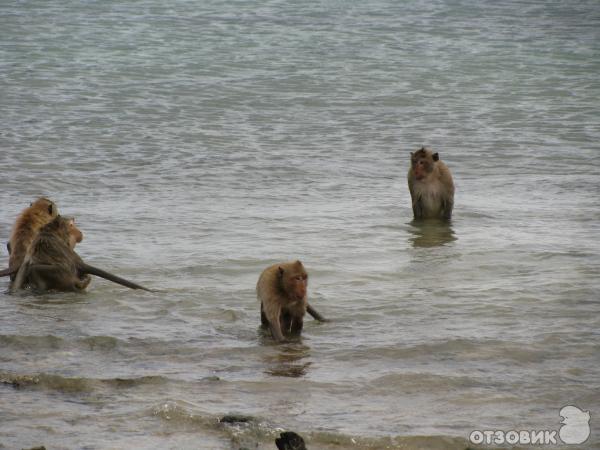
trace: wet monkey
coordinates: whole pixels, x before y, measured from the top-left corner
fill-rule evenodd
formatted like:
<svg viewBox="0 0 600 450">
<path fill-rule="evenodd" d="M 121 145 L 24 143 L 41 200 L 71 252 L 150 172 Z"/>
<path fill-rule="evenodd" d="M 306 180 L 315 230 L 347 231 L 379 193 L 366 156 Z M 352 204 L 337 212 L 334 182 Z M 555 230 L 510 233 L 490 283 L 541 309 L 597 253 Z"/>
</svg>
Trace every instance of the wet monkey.
<svg viewBox="0 0 600 450">
<path fill-rule="evenodd" d="M 433 218 L 450 220 L 454 204 L 454 183 L 450 172 L 446 165 L 439 158 L 439 154 L 423 147 L 417 151 L 411 154 L 411 166 L 408 172 L 408 184 L 412 202 L 413 213 L 415 219 L 428 219 Z"/>
<path fill-rule="evenodd" d="M 302 332 L 304 315 L 307 311 L 316 319 L 322 321 L 326 320 L 307 303 L 307 293 L 308 275 L 303 265 L 300 261 L 285 263 L 275 264 L 265 269 L 260 276 L 256 288 L 257 296 L 261 303 L 261 323 L 263 327 L 270 329 L 274 339 L 279 342 L 284 341 L 286 335 L 298 335 Z"/>
<path fill-rule="evenodd" d="M 8 269 L 0 271 L 0 276 L 5 276 L 10 275 L 12 281 L 16 277 L 16 273 L 22 263 L 26 253 L 29 247 L 41 228 L 55 218 L 58 214 L 58 209 L 55 203 L 47 198 L 41 197 L 30 204 L 30 206 L 22 211 L 17 218 L 13 227 L 7 247 L 9 255 L 9 265 Z"/>
<path fill-rule="evenodd" d="M 75 243 L 81 241 L 82 234 L 76 226 L 73 218 L 57 216 L 54 220 L 43 227 L 33 241 L 17 274 L 12 290 L 22 289 L 28 286 L 37 291 L 46 291 L 50 290 L 63 291 L 84 291 L 91 279 L 90 275 L 96 275 L 131 288 L 149 290 L 142 286 L 86 264 L 73 249 Z"/>
<path fill-rule="evenodd" d="M 15 290 L 29 286 L 37 290 L 42 291 L 54 289 L 62 291 L 84 290 L 92 279 L 88 276 L 80 276 L 77 269 L 77 258 L 73 256 L 74 252 L 71 243 L 77 240 L 77 236 L 81 234 L 72 218 L 57 216 L 55 219 L 41 229 L 29 248 L 12 287 Z"/>
</svg>

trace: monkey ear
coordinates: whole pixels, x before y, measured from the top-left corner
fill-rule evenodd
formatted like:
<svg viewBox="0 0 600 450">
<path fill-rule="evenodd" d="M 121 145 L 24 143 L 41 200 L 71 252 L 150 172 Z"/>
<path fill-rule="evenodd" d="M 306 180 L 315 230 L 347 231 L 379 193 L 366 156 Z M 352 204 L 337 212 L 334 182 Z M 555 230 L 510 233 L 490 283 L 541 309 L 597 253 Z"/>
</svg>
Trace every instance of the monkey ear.
<svg viewBox="0 0 600 450">
<path fill-rule="evenodd" d="M 53 213 L 53 206 L 51 203 L 48 208 L 48 211 L 51 216 Z"/>
<path fill-rule="evenodd" d="M 434 161 L 438 161 L 439 159 L 439 153 L 437 152 L 432 155 Z"/>
<path fill-rule="evenodd" d="M 284 270 L 280 265 L 278 268 L 278 274 L 280 278 L 283 276 Z"/>
</svg>

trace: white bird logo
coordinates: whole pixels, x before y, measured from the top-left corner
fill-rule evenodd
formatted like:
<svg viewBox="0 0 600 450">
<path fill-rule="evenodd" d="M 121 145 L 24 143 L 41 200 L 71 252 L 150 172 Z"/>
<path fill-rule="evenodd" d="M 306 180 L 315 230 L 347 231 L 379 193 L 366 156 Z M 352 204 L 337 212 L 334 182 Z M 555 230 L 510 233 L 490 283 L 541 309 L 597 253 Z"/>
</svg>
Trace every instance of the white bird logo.
<svg viewBox="0 0 600 450">
<path fill-rule="evenodd" d="M 589 438 L 590 432 L 590 428 L 589 423 L 590 419 L 590 415 L 589 411 L 583 411 L 577 407 L 570 405 L 561 408 L 559 415 L 564 419 L 559 423 L 564 424 L 559 431 L 560 439 L 566 444 L 582 444 Z"/>
</svg>

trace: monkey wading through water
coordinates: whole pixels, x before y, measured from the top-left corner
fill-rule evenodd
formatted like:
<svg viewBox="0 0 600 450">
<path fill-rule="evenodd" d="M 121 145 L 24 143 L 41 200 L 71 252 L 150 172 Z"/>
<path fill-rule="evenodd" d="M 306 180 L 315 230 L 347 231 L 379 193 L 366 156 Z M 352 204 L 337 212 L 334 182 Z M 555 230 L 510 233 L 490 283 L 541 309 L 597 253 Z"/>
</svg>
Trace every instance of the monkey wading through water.
<svg viewBox="0 0 600 450">
<path fill-rule="evenodd" d="M 91 281 L 90 273 L 133 289 L 150 290 L 142 286 L 92 266 L 85 263 L 73 249 L 75 242 L 81 242 L 82 234 L 76 226 L 73 218 L 58 216 L 42 228 L 32 243 L 19 270 L 11 290 L 17 290 L 29 286 L 36 291 L 46 291 L 50 290 L 63 291 L 83 291 Z"/>
<path fill-rule="evenodd" d="M 260 276 L 256 286 L 257 296 L 261 303 L 261 322 L 263 327 L 270 329 L 274 339 L 279 342 L 284 340 L 284 334 L 299 335 L 303 327 L 303 318 L 306 311 L 318 321 L 328 321 L 309 305 L 306 298 L 307 292 L 308 275 L 303 265 L 299 260 L 294 262 L 282 263 L 273 265 L 264 270 Z"/>
<path fill-rule="evenodd" d="M 9 255 L 9 268 L 0 271 L 0 276 L 10 276 L 13 282 L 17 272 L 22 263 L 28 249 L 41 228 L 55 218 L 58 214 L 58 210 L 54 202 L 44 197 L 40 197 L 21 212 L 15 221 L 7 247 Z"/>
<path fill-rule="evenodd" d="M 411 154 L 411 166 L 408 172 L 408 184 L 412 202 L 413 213 L 415 219 L 427 219 L 434 218 L 450 220 L 454 204 L 454 186 L 452 177 L 448 168 L 439 158 L 439 154 L 422 147 L 421 149 Z"/>
</svg>

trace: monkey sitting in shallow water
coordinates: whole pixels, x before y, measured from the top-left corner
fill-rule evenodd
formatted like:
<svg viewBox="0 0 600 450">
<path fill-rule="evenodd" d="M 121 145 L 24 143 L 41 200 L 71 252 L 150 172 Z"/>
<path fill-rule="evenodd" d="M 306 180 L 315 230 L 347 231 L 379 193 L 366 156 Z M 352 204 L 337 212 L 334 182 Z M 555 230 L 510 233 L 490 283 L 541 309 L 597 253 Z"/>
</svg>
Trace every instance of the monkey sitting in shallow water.
<svg viewBox="0 0 600 450">
<path fill-rule="evenodd" d="M 73 218 L 57 216 L 54 220 L 43 227 L 32 243 L 18 272 L 12 290 L 22 289 L 28 286 L 37 291 L 46 291 L 50 290 L 63 291 L 84 291 L 91 280 L 90 274 L 96 275 L 131 288 L 149 290 L 144 287 L 94 267 L 86 264 L 73 249 L 76 242 L 82 241 L 82 233 L 76 226 Z"/>
<path fill-rule="evenodd" d="M 256 288 L 257 296 L 261 303 L 261 323 L 264 328 L 269 328 L 274 339 L 279 342 L 285 341 L 284 335 L 299 335 L 303 327 L 303 319 L 306 311 L 319 321 L 327 321 L 307 303 L 307 291 L 308 275 L 301 261 L 282 263 L 273 265 L 264 270 L 260 276 Z"/>
<path fill-rule="evenodd" d="M 428 219 L 433 218 L 450 220 L 454 204 L 454 186 L 452 177 L 448 168 L 439 158 L 439 153 L 423 148 L 411 154 L 411 166 L 408 172 L 408 184 L 412 202 L 413 213 L 415 219 Z"/>
<path fill-rule="evenodd" d="M 9 265 L 8 269 L 0 271 L 0 276 L 10 276 L 13 282 L 18 270 L 22 263 L 28 249 L 41 228 L 55 218 L 58 214 L 58 210 L 55 203 L 47 198 L 42 197 L 31 203 L 29 207 L 23 210 L 19 215 L 15 221 L 7 247 L 9 255 Z"/>
</svg>

